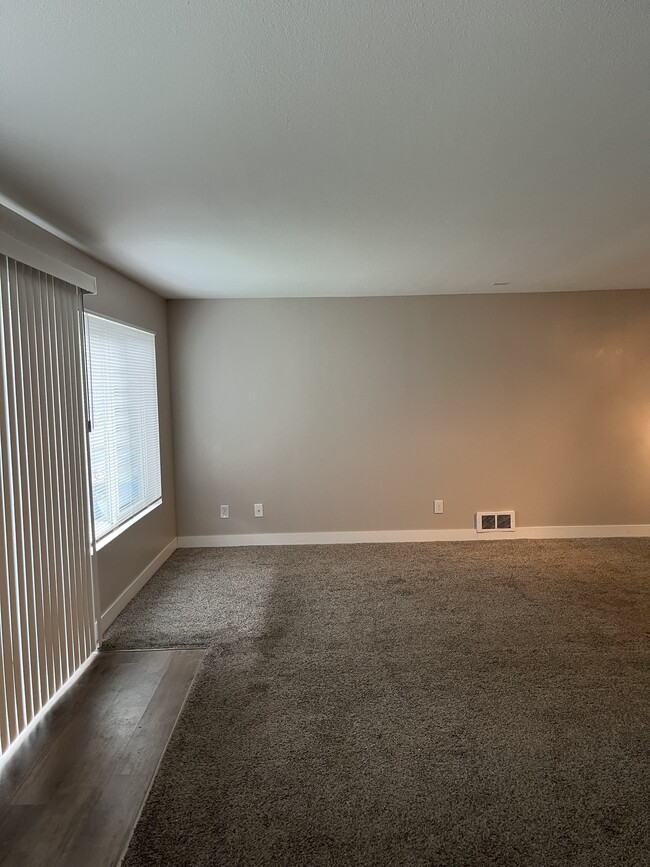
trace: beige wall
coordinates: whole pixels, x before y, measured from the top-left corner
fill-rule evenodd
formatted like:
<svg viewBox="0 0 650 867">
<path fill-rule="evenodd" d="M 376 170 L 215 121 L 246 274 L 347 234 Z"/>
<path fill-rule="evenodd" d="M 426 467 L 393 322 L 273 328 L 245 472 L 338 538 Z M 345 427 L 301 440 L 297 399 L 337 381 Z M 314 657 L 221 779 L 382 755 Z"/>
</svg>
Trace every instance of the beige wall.
<svg viewBox="0 0 650 867">
<path fill-rule="evenodd" d="M 515 508 L 521 526 L 650 523 L 650 290 L 635 291 L 349 299 L 171 301 L 170 326 L 178 536 L 278 532 L 471 528 L 476 509 Z M 445 515 L 432 515 L 432 499 L 445 498 Z M 230 503 L 231 519 L 219 520 L 219 503 Z M 253 502 L 264 502 L 265 517 L 252 518 Z"/>
<path fill-rule="evenodd" d="M 99 551 L 97 557 L 101 607 L 104 612 L 131 582 L 176 536 L 175 522 L 174 482 L 172 460 L 171 420 L 167 331 L 167 303 L 164 299 L 104 266 L 55 237 L 0 206 L 0 230 L 71 265 L 96 276 L 98 289 L 96 296 L 86 298 L 86 309 L 156 331 L 156 340 L 159 406 L 160 410 L 163 505 L 132 526 Z"/>
</svg>

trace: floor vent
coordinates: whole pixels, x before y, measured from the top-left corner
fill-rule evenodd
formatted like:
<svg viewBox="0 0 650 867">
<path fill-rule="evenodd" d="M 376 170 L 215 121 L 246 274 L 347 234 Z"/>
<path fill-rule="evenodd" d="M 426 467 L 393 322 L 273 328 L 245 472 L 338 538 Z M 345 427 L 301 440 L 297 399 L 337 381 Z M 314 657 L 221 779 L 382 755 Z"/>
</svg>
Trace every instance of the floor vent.
<svg viewBox="0 0 650 867">
<path fill-rule="evenodd" d="M 515 512 L 512 510 L 491 511 L 476 512 L 476 532 L 492 532 L 515 531 Z"/>
</svg>

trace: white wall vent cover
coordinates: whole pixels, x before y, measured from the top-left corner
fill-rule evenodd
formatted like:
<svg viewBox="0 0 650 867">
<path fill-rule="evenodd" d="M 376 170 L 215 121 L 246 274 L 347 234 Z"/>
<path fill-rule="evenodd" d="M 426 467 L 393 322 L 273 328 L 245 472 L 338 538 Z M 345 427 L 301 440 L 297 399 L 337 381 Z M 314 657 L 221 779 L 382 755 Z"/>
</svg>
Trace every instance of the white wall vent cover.
<svg viewBox="0 0 650 867">
<path fill-rule="evenodd" d="M 515 531 L 515 514 L 514 510 L 501 510 L 499 511 L 484 511 L 476 513 L 475 525 L 477 532 L 492 532 Z"/>
</svg>

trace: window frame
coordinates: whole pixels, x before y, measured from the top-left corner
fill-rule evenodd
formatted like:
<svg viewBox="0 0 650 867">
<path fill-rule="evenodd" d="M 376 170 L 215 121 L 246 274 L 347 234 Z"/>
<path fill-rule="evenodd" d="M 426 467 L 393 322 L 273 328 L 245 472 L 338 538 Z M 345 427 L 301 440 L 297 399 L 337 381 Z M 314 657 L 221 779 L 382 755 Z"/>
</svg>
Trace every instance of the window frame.
<svg viewBox="0 0 650 867">
<path fill-rule="evenodd" d="M 88 434 L 90 502 L 94 551 L 99 551 L 140 520 L 161 506 L 164 500 L 162 464 L 162 442 L 160 428 L 160 411 L 158 381 L 158 351 L 156 331 L 112 316 L 90 310 L 84 309 L 84 335 L 88 390 L 88 413 L 89 417 Z M 142 507 L 135 513 L 113 525 L 100 536 L 96 534 L 94 490 L 92 479 L 92 453 L 90 439 L 94 425 L 94 397 L 92 375 L 92 351 L 90 342 L 89 321 L 91 317 L 108 321 L 139 332 L 151 335 L 153 339 L 153 353 L 156 388 L 156 396 L 160 485 L 160 495 Z"/>
</svg>

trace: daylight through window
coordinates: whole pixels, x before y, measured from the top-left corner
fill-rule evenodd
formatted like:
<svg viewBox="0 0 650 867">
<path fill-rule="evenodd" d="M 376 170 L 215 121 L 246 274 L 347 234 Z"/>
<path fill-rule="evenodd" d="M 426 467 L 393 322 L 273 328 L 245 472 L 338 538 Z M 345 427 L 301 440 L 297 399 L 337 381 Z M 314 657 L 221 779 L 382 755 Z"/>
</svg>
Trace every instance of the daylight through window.
<svg viewBox="0 0 650 867">
<path fill-rule="evenodd" d="M 95 534 L 98 541 L 162 499 L 155 349 L 155 334 L 93 314 L 86 314 L 91 404 L 92 409 L 90 443 Z"/>
</svg>

